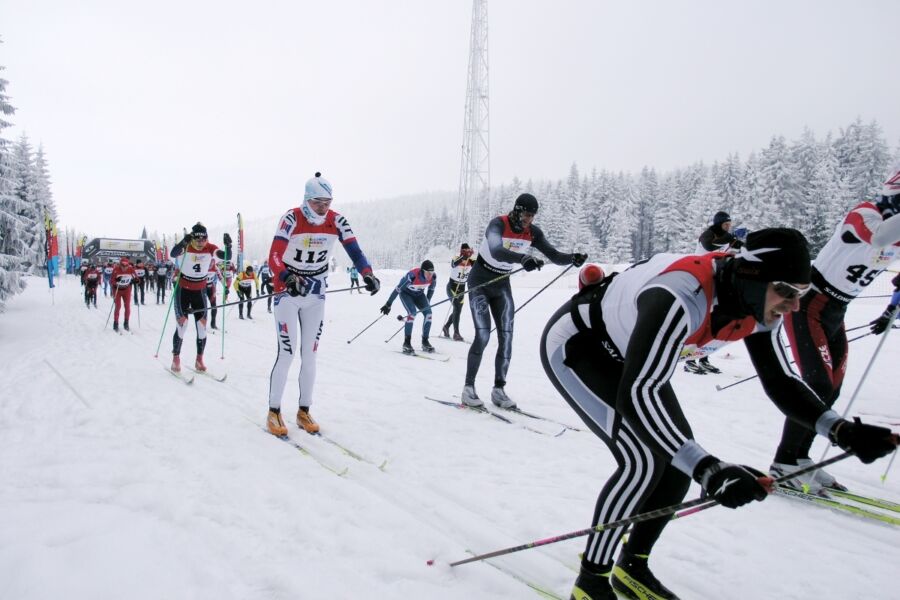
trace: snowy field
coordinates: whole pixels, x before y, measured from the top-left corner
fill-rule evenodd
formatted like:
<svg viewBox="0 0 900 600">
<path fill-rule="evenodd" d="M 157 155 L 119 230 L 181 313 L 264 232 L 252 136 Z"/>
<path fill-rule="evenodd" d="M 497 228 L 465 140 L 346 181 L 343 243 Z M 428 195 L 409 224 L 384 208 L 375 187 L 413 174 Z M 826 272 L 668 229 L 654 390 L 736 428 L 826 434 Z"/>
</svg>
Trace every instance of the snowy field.
<svg viewBox="0 0 900 600">
<path fill-rule="evenodd" d="M 171 359 L 171 319 L 157 360 L 154 356 L 167 309 L 151 298 L 130 321 L 135 333 L 119 336 L 104 327 L 110 302 L 100 294 L 98 309 L 86 310 L 76 278 L 63 278 L 52 301 L 45 281 L 35 277 L 0 316 L 0 369 L 5 388 L 0 405 L 0 599 L 349 599 L 353 598 L 498 599 L 541 597 L 509 573 L 516 573 L 566 599 L 577 573 L 584 537 L 492 560 L 450 569 L 448 561 L 588 527 L 598 492 L 614 464 L 604 445 L 589 432 L 560 431 L 554 424 L 517 418 L 514 425 L 424 400 L 425 395 L 451 400 L 462 389 L 467 345 L 440 339 L 437 323 L 431 340 L 449 362 L 408 358 L 399 353 L 402 336 L 384 342 L 400 325 L 394 318 L 401 305 L 349 346 L 346 341 L 374 319 L 401 271 L 379 272 L 384 289 L 375 297 L 337 293 L 328 297 L 313 413 L 326 433 L 370 462 L 359 461 L 316 438 L 297 431 L 293 418 L 299 358 L 293 365 L 283 405 L 291 436 L 345 475 L 339 476 L 262 430 L 267 408 L 267 384 L 276 349 L 272 317 L 258 304 L 252 321 L 239 321 L 234 309 L 228 310 L 223 360 L 221 333 L 210 336 L 206 360 L 211 371 L 228 376 L 224 384 L 201 376 L 189 387 L 163 370 Z M 715 508 L 670 524 L 650 560 L 657 577 L 684 599 L 796 599 L 899 598 L 900 529 L 773 496 L 737 511 Z M 718 393 L 715 389 L 753 373 L 741 343 L 712 357 L 724 374 L 699 376 L 677 371 L 673 383 L 701 445 L 726 460 L 767 469 L 780 435 L 782 418 L 754 380 Z M 574 291 L 572 272 L 518 313 L 508 391 L 522 408 L 580 428 L 581 423 L 548 382 L 539 363 L 538 340 L 547 318 Z M 895 369 L 900 357 L 900 334 L 895 331 L 885 344 L 852 410 L 877 423 L 900 423 Z M 900 463 L 882 485 L 886 459 L 866 467 L 852 458 L 830 470 L 857 492 L 900 501 Z M 838 411 L 845 408 L 877 344 L 875 335 L 850 344 L 850 365 Z M 514 275 L 512 284 L 519 305 L 560 270 L 551 266 L 540 273 Z M 850 306 L 847 327 L 863 324 L 881 314 L 887 299 L 859 299 Z M 477 389 L 487 399 L 493 377 L 493 340 L 479 374 Z M 190 327 L 183 357 L 192 365 L 195 334 Z M 468 303 L 463 314 L 463 336 L 472 334 Z M 442 299 L 446 273 L 440 268 L 435 300 Z M 871 293 L 888 293 L 887 278 L 882 277 Z M 825 448 L 820 437 L 812 453 L 816 460 Z M 446 304 L 436 309 L 436 323 L 446 317 Z M 347 285 L 343 274 L 331 282 L 334 289 Z M 418 346 L 419 320 L 412 340 Z"/>
</svg>

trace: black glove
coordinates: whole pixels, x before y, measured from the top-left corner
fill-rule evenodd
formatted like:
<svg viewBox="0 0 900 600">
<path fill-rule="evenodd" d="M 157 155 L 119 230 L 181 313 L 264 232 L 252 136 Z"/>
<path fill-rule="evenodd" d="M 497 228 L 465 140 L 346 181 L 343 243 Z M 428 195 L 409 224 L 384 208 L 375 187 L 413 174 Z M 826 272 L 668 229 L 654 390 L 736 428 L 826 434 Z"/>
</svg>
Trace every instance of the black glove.
<svg viewBox="0 0 900 600">
<path fill-rule="evenodd" d="M 895 308 L 889 305 L 882 315 L 876 319 L 870 322 L 870 329 L 872 333 L 878 335 L 887 330 L 891 323 L 891 320 L 893 316 L 892 312 Z"/>
<path fill-rule="evenodd" d="M 587 259 L 587 254 L 581 253 L 573 253 L 571 262 L 574 267 L 581 267 Z"/>
<path fill-rule="evenodd" d="M 365 289 L 370 292 L 371 295 L 375 295 L 380 289 L 380 281 L 372 274 L 366 274 L 363 278 L 365 285 Z"/>
<path fill-rule="evenodd" d="M 285 277 L 284 282 L 288 293 L 292 296 L 306 296 L 308 292 L 307 282 L 304 277 L 291 273 Z"/>
<path fill-rule="evenodd" d="M 760 501 L 766 498 L 768 494 L 768 490 L 758 478 L 766 476 L 750 467 L 725 463 L 711 456 L 701 460 L 694 472 L 694 478 L 706 492 L 709 496 L 727 508 L 736 508 L 755 500 Z"/>
<path fill-rule="evenodd" d="M 842 419 L 833 426 L 829 435 L 830 440 L 843 449 L 856 455 L 863 463 L 868 464 L 894 451 L 898 443 L 897 437 L 886 427 L 863 424 L 857 416 L 852 422 Z"/>
<path fill-rule="evenodd" d="M 387 315 L 389 314 L 391 310 L 391 306 L 387 304 L 384 304 L 380 309 L 380 310 L 383 315 Z"/>
<path fill-rule="evenodd" d="M 183 247 L 187 247 L 190 243 L 192 240 L 192 235 L 190 234 L 185 234 L 183 238 L 179 243 L 179 245 Z"/>
<path fill-rule="evenodd" d="M 520 263 L 527 273 L 536 269 L 538 270 L 542 267 L 544 262 L 531 256 L 526 256 Z"/>
<path fill-rule="evenodd" d="M 231 246 L 232 244 L 232 239 L 230 235 L 226 232 L 223 237 L 223 241 L 225 246 Z"/>
</svg>

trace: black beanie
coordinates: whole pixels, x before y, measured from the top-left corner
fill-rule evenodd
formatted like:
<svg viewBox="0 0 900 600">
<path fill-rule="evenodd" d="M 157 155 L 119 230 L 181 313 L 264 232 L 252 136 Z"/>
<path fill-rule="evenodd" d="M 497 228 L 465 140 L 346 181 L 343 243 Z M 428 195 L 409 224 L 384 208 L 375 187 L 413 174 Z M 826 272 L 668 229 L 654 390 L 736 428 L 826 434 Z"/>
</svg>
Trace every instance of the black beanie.
<svg viewBox="0 0 900 600">
<path fill-rule="evenodd" d="M 425 259 L 421 265 L 421 270 L 426 271 L 434 271 L 434 267 L 433 263 L 429 260 Z"/>
<path fill-rule="evenodd" d="M 791 228 L 770 228 L 752 232 L 748 235 L 746 243 L 737 254 L 735 272 L 736 276 L 744 279 L 769 282 L 776 281 L 805 284 L 811 281 L 811 268 L 808 242 L 801 232 Z"/>
<path fill-rule="evenodd" d="M 522 193 L 517 198 L 514 205 L 514 210 L 532 213 L 534 214 L 538 212 L 539 205 L 537 199 L 531 193 Z"/>
<path fill-rule="evenodd" d="M 192 233 L 195 234 L 207 234 L 207 230 L 205 226 L 201 224 L 203 223 L 197 222 L 192 228 Z"/>
<path fill-rule="evenodd" d="M 462 243 L 460 247 L 461 251 L 462 250 L 470 249 L 470 246 L 466 243 Z"/>
<path fill-rule="evenodd" d="M 724 211 L 720 211 L 714 214 L 713 221 L 713 226 L 719 226 L 727 222 L 731 221 L 730 215 Z"/>
</svg>

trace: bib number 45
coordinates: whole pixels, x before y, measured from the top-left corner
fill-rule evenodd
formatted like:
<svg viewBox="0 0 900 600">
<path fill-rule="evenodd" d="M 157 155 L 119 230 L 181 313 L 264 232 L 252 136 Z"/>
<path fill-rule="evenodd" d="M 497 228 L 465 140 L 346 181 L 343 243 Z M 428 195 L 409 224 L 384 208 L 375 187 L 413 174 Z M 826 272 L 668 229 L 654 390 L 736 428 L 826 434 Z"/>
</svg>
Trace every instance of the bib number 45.
<svg viewBox="0 0 900 600">
<path fill-rule="evenodd" d="M 868 286 L 880 271 L 876 269 L 868 270 L 867 269 L 866 265 L 852 265 L 847 268 L 847 280 L 853 284 L 857 284 L 863 287 Z"/>
</svg>

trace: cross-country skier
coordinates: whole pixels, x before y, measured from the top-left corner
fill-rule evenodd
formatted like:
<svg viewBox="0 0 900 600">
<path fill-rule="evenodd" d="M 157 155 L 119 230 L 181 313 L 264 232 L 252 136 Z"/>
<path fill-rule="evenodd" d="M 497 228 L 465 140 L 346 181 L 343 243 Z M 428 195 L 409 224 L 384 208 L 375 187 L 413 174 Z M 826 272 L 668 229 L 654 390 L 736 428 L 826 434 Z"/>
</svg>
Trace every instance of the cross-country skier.
<svg viewBox="0 0 900 600">
<path fill-rule="evenodd" d="M 538 209 L 538 201 L 531 193 L 523 193 L 516 200 L 512 211 L 506 215 L 495 217 L 489 222 L 474 266 L 468 278 L 469 289 L 479 288 L 469 292 L 471 311 L 475 328 L 475 337 L 469 349 L 465 381 L 461 396 L 463 403 L 475 407 L 484 405 L 476 392 L 474 385 L 484 349 L 489 341 L 492 316 L 497 329 L 498 347 L 495 362 L 494 386 L 491 393 L 491 401 L 500 408 L 513 408 L 517 405 L 505 392 L 506 376 L 511 358 L 514 306 L 509 277 L 505 277 L 519 264 L 527 271 L 539 270 L 544 263 L 528 253 L 531 248 L 537 249 L 555 264 L 582 266 L 587 255 L 579 253 L 570 254 L 559 252 L 546 239 L 541 229 L 532 224 Z M 496 282 L 485 285 L 492 280 L 499 278 Z"/>
<path fill-rule="evenodd" d="M 265 294 L 269 296 L 267 299 L 267 311 L 271 313 L 272 296 L 271 295 L 274 291 L 274 287 L 271 270 L 267 262 L 263 262 L 259 269 L 259 273 L 262 291 L 264 289 Z"/>
<path fill-rule="evenodd" d="M 88 263 L 88 268 L 83 275 L 85 287 L 85 302 L 87 307 L 90 308 L 91 304 L 97 309 L 97 290 L 103 276 L 100 268 L 92 263 Z"/>
<path fill-rule="evenodd" d="M 259 282 L 252 266 L 248 265 L 242 273 L 238 274 L 235 280 L 234 287 L 241 302 L 238 306 L 239 312 L 239 319 L 244 319 L 243 312 L 243 307 L 246 300 L 247 305 L 247 318 L 252 319 L 251 313 L 252 311 L 252 291 L 255 285 L 257 295 L 259 295 Z"/>
<path fill-rule="evenodd" d="M 170 268 L 168 263 L 163 261 L 159 261 L 156 266 L 156 300 L 157 304 L 164 304 Z"/>
<path fill-rule="evenodd" d="M 151 292 L 155 291 L 156 278 L 157 270 L 157 266 L 155 261 L 148 261 L 146 264 L 146 283 L 148 288 Z"/>
<path fill-rule="evenodd" d="M 108 259 L 107 263 L 103 268 L 103 284 L 104 296 L 108 296 L 110 292 L 110 282 L 112 274 L 114 267 L 114 263 L 113 259 Z"/>
<path fill-rule="evenodd" d="M 402 347 L 402 353 L 411 355 L 415 354 L 411 341 L 414 322 L 417 311 L 421 311 L 424 319 L 422 333 L 421 347 L 424 352 L 429 353 L 435 352 L 435 348 L 429 343 L 429 337 L 432 321 L 432 311 L 430 303 L 437 282 L 432 261 L 426 259 L 422 262 L 420 267 L 413 268 L 400 280 L 385 304 L 380 309 L 384 315 L 388 315 L 394 300 L 399 296 L 402 303 L 407 312 L 404 328 L 404 341 Z"/>
<path fill-rule="evenodd" d="M 724 211 L 717 211 L 713 217 L 712 224 L 700 234 L 696 251 L 697 255 L 709 252 L 734 252 L 742 246 L 742 241 L 738 239 L 731 233 L 732 223 L 730 215 Z M 699 374 L 714 373 L 718 374 L 722 371 L 710 363 L 707 355 L 698 360 L 690 359 L 685 362 L 683 369 L 688 372 Z"/>
<path fill-rule="evenodd" d="M 176 258 L 184 254 L 181 266 L 180 278 L 173 299 L 176 318 L 176 328 L 173 338 L 173 358 L 171 370 L 179 373 L 181 369 L 180 355 L 189 317 L 188 309 L 204 309 L 193 313 L 197 335 L 195 371 L 206 371 L 203 355 L 207 339 L 206 324 L 206 287 L 208 270 L 216 257 L 226 259 L 231 256 L 231 239 L 228 233 L 224 234 L 224 252 L 208 241 L 207 228 L 198 221 L 186 236 L 171 249 L 171 257 Z"/>
<path fill-rule="evenodd" d="M 870 322 L 870 329 L 872 333 L 877 335 L 882 333 L 888 329 L 891 325 L 891 316 L 898 305 L 900 305 L 900 273 L 892 279 L 892 283 L 894 290 L 890 301 L 883 314 L 876 319 Z M 895 318 L 900 319 L 900 311 Z"/>
<path fill-rule="evenodd" d="M 360 288 L 359 279 L 358 280 L 359 273 L 355 266 L 352 266 L 347 269 L 350 279 L 350 293 L 352 294 L 354 287 L 360 295 L 362 293 L 362 289 Z"/>
<path fill-rule="evenodd" d="M 133 280 L 135 304 L 145 305 L 145 283 L 147 272 L 142 260 L 138 259 L 134 267 L 135 272 L 135 276 Z"/>
<path fill-rule="evenodd" d="M 135 271 L 128 258 L 124 256 L 120 260 L 119 264 L 115 266 L 111 275 L 111 280 L 113 284 L 114 307 L 115 305 L 114 314 L 113 327 L 114 331 L 118 331 L 118 323 L 120 310 L 120 306 L 124 303 L 124 316 L 123 327 L 127 332 L 129 329 L 129 321 L 131 309 L 131 294 L 132 282 L 135 275 Z"/>
<path fill-rule="evenodd" d="M 214 330 L 218 329 L 216 321 L 218 311 L 217 306 L 217 290 L 219 279 L 219 272 L 215 264 L 211 264 L 207 276 L 205 287 L 205 292 L 211 309 L 210 324 L 210 328 Z"/>
<path fill-rule="evenodd" d="M 449 329 L 452 324 L 454 330 L 453 339 L 457 341 L 464 341 L 459 331 L 459 323 L 465 296 L 466 281 L 475 262 L 472 258 L 474 252 L 466 242 L 460 245 L 460 254 L 451 260 L 451 271 L 446 288 L 447 297 L 451 299 L 452 311 L 442 330 L 442 336 L 446 338 L 450 337 Z"/>
<path fill-rule="evenodd" d="M 316 352 L 322 331 L 329 258 L 335 242 L 339 241 L 350 258 L 362 274 L 366 289 L 373 295 L 378 292 L 380 286 L 346 219 L 330 208 L 333 196 L 331 184 L 318 173 L 306 182 L 302 206 L 290 210 L 280 220 L 270 250 L 268 261 L 273 273 L 276 293 L 274 313 L 278 348 L 278 354 L 270 376 L 267 423 L 268 430 L 275 435 L 286 435 L 287 431 L 281 416 L 281 401 L 289 369 L 297 347 L 298 325 L 300 332 L 300 358 L 298 426 L 310 433 L 318 432 L 319 426 L 308 412 L 312 403 L 316 369 Z"/>
<path fill-rule="evenodd" d="M 874 202 L 864 202 L 853 208 L 837 226 L 833 235 L 819 253 L 812 266 L 812 291 L 803 298 L 798 312 L 787 317 L 785 327 L 794 357 L 804 380 L 819 396 L 828 407 L 832 406 L 839 396 L 847 365 L 848 345 L 844 322 L 847 306 L 858 295 L 900 254 L 900 164 L 883 186 L 881 198 Z M 782 437 L 770 469 L 773 475 L 785 475 L 810 462 L 809 452 L 815 435 L 788 418 L 784 425 Z M 812 474 L 792 480 L 791 485 L 816 494 L 827 495 L 823 488 L 847 489 L 823 469 Z"/>
<path fill-rule="evenodd" d="M 607 445 L 618 466 L 599 494 L 593 518 L 594 526 L 682 502 L 693 477 L 709 496 L 730 509 L 768 496 L 758 470 L 718 460 L 696 442 L 670 382 L 681 352 L 688 346 L 713 347 L 743 339 L 767 395 L 784 413 L 869 463 L 895 450 L 889 429 L 840 419 L 790 368 L 779 334 L 783 315 L 797 309 L 801 299 L 810 289 L 810 256 L 804 236 L 794 229 L 765 229 L 752 233 L 736 257 L 726 252 L 697 255 L 660 254 L 586 287 L 553 314 L 541 338 L 541 361 L 551 382 L 589 428 Z M 581 600 L 614 600 L 614 589 L 627 598 L 677 599 L 648 569 L 648 556 L 671 516 L 635 524 L 617 562 L 614 554 L 624 530 L 619 527 L 590 535 L 572 597 Z"/>
</svg>

